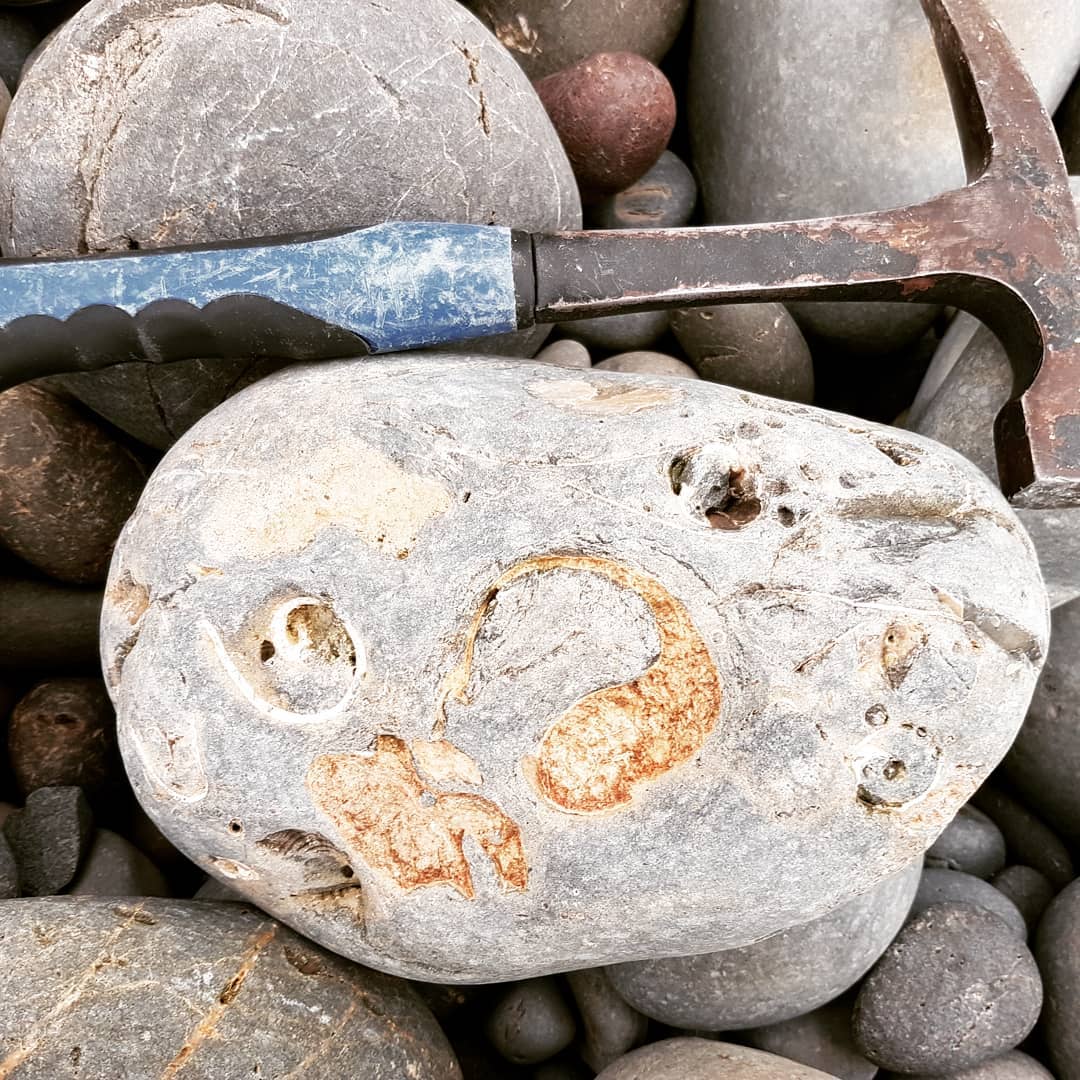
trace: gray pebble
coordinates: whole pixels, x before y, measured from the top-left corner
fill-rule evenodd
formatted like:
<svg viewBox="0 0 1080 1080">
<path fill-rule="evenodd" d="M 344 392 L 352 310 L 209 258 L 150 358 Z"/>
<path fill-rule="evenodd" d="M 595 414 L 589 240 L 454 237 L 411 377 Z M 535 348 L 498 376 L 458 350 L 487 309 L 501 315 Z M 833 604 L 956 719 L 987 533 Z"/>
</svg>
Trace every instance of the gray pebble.
<svg viewBox="0 0 1080 1080">
<path fill-rule="evenodd" d="M 607 229 L 637 229 L 682 227 L 690 221 L 697 201 L 697 184 L 692 172 L 680 158 L 666 149 L 656 163 L 643 177 L 626 189 L 605 199 L 589 212 L 590 226 Z"/>
<path fill-rule="evenodd" d="M 969 904 L 945 903 L 933 906 L 912 918 L 885 952 L 864 983 L 857 998 L 853 1018 L 854 1041 L 864 1055 L 881 1066 L 903 1072 L 941 1072 L 969 1067 L 1004 1053 L 1018 1045 L 1034 1028 L 1042 1003 L 1042 984 L 1033 956 L 1013 931 L 997 916 Z"/>
<path fill-rule="evenodd" d="M 761 1050 L 819 1069 L 842 1080 L 873 1080 L 879 1068 L 863 1056 L 854 1045 L 851 1030 L 851 1006 L 845 1001 L 836 1001 L 796 1018 L 748 1031 L 746 1036 L 751 1045 Z"/>
<path fill-rule="evenodd" d="M 201 901 L 230 902 L 245 902 L 245 898 L 226 884 L 214 878 L 208 878 L 194 894 L 193 899 Z"/>
<path fill-rule="evenodd" d="M 568 338 L 562 338 L 547 345 L 536 355 L 535 360 L 539 362 L 549 363 L 559 367 L 575 369 L 589 369 L 592 365 L 591 356 L 586 346 L 579 342 Z"/>
<path fill-rule="evenodd" d="M 694 379 L 698 379 L 696 372 L 684 362 L 668 354 L 644 350 L 636 350 L 622 353 L 609 357 L 595 365 L 596 369 L 650 375 L 659 375 Z"/>
<path fill-rule="evenodd" d="M 566 973 L 565 977 L 568 983 L 580 1016 L 583 1030 L 581 1053 L 583 1060 L 594 1070 L 598 1072 L 622 1055 L 645 1041 L 648 1025 L 648 1019 L 635 1010 L 615 991 L 605 970 L 600 967 Z"/>
<path fill-rule="evenodd" d="M 71 895 L 92 896 L 137 896 L 168 897 L 172 893 L 165 878 L 149 859 L 123 837 L 109 830 L 100 828 L 95 831 L 92 841 L 75 878 L 67 892 Z"/>
<path fill-rule="evenodd" d="M 572 1042 L 576 1032 L 574 1018 L 555 980 L 549 976 L 516 982 L 505 992 L 493 1009 L 485 1028 L 488 1037 L 495 1049 L 511 1063 L 521 1065 L 535 1064 L 555 1056 Z"/>
<path fill-rule="evenodd" d="M 1014 930 L 1023 941 L 1027 938 L 1027 924 L 1020 910 L 1000 891 L 984 880 L 958 871 L 928 867 L 923 872 L 912 908 L 913 916 L 936 904 L 944 902 L 968 903 L 995 914 Z"/>
<path fill-rule="evenodd" d="M 530 1074 L 531 1080 L 592 1080 L 596 1073 L 569 1052 L 549 1061 L 542 1063 L 535 1068 Z"/>
<path fill-rule="evenodd" d="M 19 13 L 4 10 L 0 15 L 0 78 L 10 92 L 14 93 L 24 63 L 39 43 L 40 35 L 30 19 Z"/>
<path fill-rule="evenodd" d="M 1019 1051 L 1011 1051 L 1003 1055 L 967 1069 L 942 1073 L 916 1075 L 912 1074 L 881 1074 L 880 1080 L 1055 1080 L 1052 1074 L 1034 1059 Z"/>
<path fill-rule="evenodd" d="M 20 888 L 18 867 L 10 845 L 5 834 L 0 831 L 0 899 L 9 899 L 19 896 Z"/>
<path fill-rule="evenodd" d="M 461 1074 L 449 1045 L 433 1016 L 406 982 L 341 960 L 246 905 L 206 904 L 169 900 L 54 897 L 45 899 L 8 901 L 2 909 L 5 1006 L 0 1011 L 0 1044 L 5 1055 L 3 1065 L 22 1080 L 56 1080 L 60 1077 L 157 1077 L 202 1080 L 221 1078 L 347 1077 L 356 1080 L 409 1077 L 413 1080 L 460 1080 Z"/>
<path fill-rule="evenodd" d="M 43 787 L 30 792 L 23 808 L 12 813 L 4 823 L 3 829 L 18 865 L 22 894 L 29 896 L 44 896 L 58 893 L 72 881 L 90 841 L 93 826 L 91 810 L 81 789 L 77 787 Z"/>
<path fill-rule="evenodd" d="M 1053 1068 L 1060 1080 L 1080 1080 L 1080 879 L 1064 889 L 1048 907 L 1041 921 L 1036 935 L 1035 952 L 1045 985 L 1046 995 L 1041 1028 Z"/>
<path fill-rule="evenodd" d="M 656 1042 L 629 1053 L 598 1074 L 596 1080 L 838 1080 L 832 1075 L 759 1050 L 734 1044 L 691 1037 L 681 1037 Z"/>
<path fill-rule="evenodd" d="M 1009 859 L 1033 867 L 1042 873 L 1057 890 L 1063 888 L 1076 876 L 1071 856 L 1058 836 L 1038 817 L 1018 801 L 995 784 L 985 782 L 972 797 L 972 802 L 992 819 L 1004 835 Z"/>
<path fill-rule="evenodd" d="M 615 965 L 608 969 L 615 989 L 634 1007 L 649 1017 L 677 1027 L 711 1032 L 771 1024 L 803 1014 L 835 998 L 861 978 L 888 945 L 906 917 L 918 885 L 920 867 L 916 864 L 821 918 L 783 931 L 749 946 L 702 955 Z"/>
<path fill-rule="evenodd" d="M 778 303 L 717 305 L 676 310 L 671 315 L 671 328 L 693 366 L 702 378 L 753 392 L 795 401 L 811 402 L 814 392 L 814 374 L 811 353 L 799 328 L 785 307 Z"/>
<path fill-rule="evenodd" d="M 1002 833 L 989 817 L 974 807 L 965 804 L 926 853 L 925 866 L 960 871 L 987 880 L 1004 867 L 1006 860 L 1006 845 Z"/>
<path fill-rule="evenodd" d="M 1069 844 L 1080 844 L 1080 726 L 1080 599 L 1055 610 L 1052 615 L 1051 641 L 1046 661 L 1024 723 L 1004 762 L 1004 772 L 1024 800 Z"/>
<path fill-rule="evenodd" d="M 1029 932 L 1034 930 L 1055 894 L 1054 888 L 1043 874 L 1031 867 L 1020 864 L 1015 864 L 1006 867 L 990 879 L 990 884 L 1001 892 L 1013 902 L 1025 918 Z"/>
<path fill-rule="evenodd" d="M 562 331 L 590 348 L 612 351 L 644 349 L 653 344 L 667 331 L 671 315 L 667 310 L 647 311 L 577 320 L 563 324 Z"/>
</svg>

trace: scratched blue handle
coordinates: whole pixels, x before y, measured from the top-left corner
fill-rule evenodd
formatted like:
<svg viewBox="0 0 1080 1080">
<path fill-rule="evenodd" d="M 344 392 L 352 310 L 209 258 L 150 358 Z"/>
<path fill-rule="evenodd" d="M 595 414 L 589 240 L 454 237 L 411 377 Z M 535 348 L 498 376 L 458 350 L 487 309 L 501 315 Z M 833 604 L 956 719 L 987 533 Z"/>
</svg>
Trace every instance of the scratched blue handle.
<svg viewBox="0 0 1080 1080">
<path fill-rule="evenodd" d="M 301 359 L 395 351 L 506 332 L 528 324 L 520 296 L 520 258 L 514 256 L 514 234 L 507 228 L 441 223 L 393 223 L 331 234 L 256 242 L 62 259 L 0 261 L 0 386 L 59 371 L 89 370 L 132 359 L 167 360 L 185 356 L 267 355 Z"/>
</svg>

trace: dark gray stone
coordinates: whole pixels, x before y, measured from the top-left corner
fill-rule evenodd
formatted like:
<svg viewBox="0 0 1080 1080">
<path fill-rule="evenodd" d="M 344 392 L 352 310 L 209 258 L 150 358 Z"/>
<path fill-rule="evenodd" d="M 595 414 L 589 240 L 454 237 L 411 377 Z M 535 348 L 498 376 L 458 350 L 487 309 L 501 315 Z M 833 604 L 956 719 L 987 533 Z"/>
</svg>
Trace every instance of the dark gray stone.
<svg viewBox="0 0 1080 1080">
<path fill-rule="evenodd" d="M 43 787 L 30 793 L 23 808 L 10 814 L 2 826 L 18 866 L 21 890 L 25 896 L 44 896 L 58 893 L 72 881 L 90 842 L 93 826 L 91 810 L 81 789 L 76 787 Z"/>
<path fill-rule="evenodd" d="M 1046 993 L 1041 1029 L 1053 1068 L 1059 1080 L 1080 1080 L 1080 935 L 1080 879 L 1064 889 L 1047 908 L 1036 934 L 1035 953 L 1044 982 Z"/>
<path fill-rule="evenodd" d="M 814 375 L 812 357 L 803 335 L 785 307 L 779 303 L 718 305 L 677 310 L 671 314 L 671 328 L 693 366 L 702 378 L 754 392 L 795 401 L 811 402 L 814 392 Z"/>
<path fill-rule="evenodd" d="M 1020 911 L 1024 918 L 1030 932 L 1034 930 L 1047 907 L 1055 895 L 1055 890 L 1043 874 L 1031 867 L 1020 864 L 1015 864 L 1006 867 L 991 878 L 990 883 L 1012 901 Z"/>
<path fill-rule="evenodd" d="M 595 1071 L 584 1064 L 570 1052 L 568 1052 L 548 1062 L 542 1063 L 530 1072 L 530 1080 L 592 1080 L 595 1075 Z"/>
<path fill-rule="evenodd" d="M 245 898 L 235 890 L 231 888 L 225 883 L 214 878 L 208 878 L 193 895 L 192 900 L 218 902 L 244 902 Z"/>
<path fill-rule="evenodd" d="M 1006 1054 L 967 1069 L 930 1075 L 898 1074 L 890 1073 L 881 1075 L 879 1080 L 1055 1080 L 1054 1076 L 1033 1058 L 1019 1051 L 1011 1051 Z"/>
<path fill-rule="evenodd" d="M 246 905 L 219 905 L 155 899 L 57 898 L 7 901 L 2 909 L 5 1004 L 0 1013 L 0 1042 L 4 1065 L 22 1080 L 55 1080 L 60 1076 L 209 1078 L 332 1076 L 360 1080 L 406 1076 L 421 1080 L 461 1080 L 454 1055 L 432 1015 L 408 984 L 335 957 Z"/>
<path fill-rule="evenodd" d="M 858 981 L 875 962 L 904 922 L 918 884 L 921 867 L 915 865 L 817 920 L 791 928 L 749 946 L 704 955 L 620 964 L 608 969 L 614 988 L 635 1008 L 652 1018 L 675 1027 L 708 1031 L 719 1031 L 768 1025 L 806 1013 L 838 996 Z"/>
<path fill-rule="evenodd" d="M 1060 836 L 1073 845 L 1080 844 L 1080 665 L 1080 600 L 1059 608 L 1053 613 L 1050 648 L 1025 721 L 1004 762 L 1004 773 L 1023 798 Z"/>
<path fill-rule="evenodd" d="M 721 1080 L 838 1080 L 832 1075 L 753 1048 L 699 1038 L 681 1037 L 656 1042 L 625 1055 L 600 1073 L 595 1080 Z"/>
<path fill-rule="evenodd" d="M 0 899 L 9 899 L 19 896 L 20 891 L 18 867 L 10 845 L 5 834 L 0 831 Z"/>
<path fill-rule="evenodd" d="M 1027 924 L 1020 910 L 1000 891 L 984 880 L 958 871 L 928 867 L 923 872 L 912 908 L 912 915 L 918 914 L 932 905 L 943 902 L 968 903 L 995 914 L 1014 930 L 1023 941 L 1027 938 Z"/>
<path fill-rule="evenodd" d="M 608 198 L 588 211 L 590 227 L 610 229 L 672 228 L 686 225 L 691 219 L 697 200 L 697 185 L 692 172 L 680 158 L 669 150 L 665 150 L 656 163 L 643 177 L 626 189 Z"/>
<path fill-rule="evenodd" d="M 1014 1048 L 1031 1032 L 1038 1018 L 1043 996 L 1039 971 L 1029 949 L 999 917 L 970 904 L 944 903 L 932 906 L 910 920 L 867 977 L 856 1000 L 853 1021 L 854 1040 L 863 1054 L 878 1065 L 898 1071 L 939 1073 L 973 1066 Z"/>
<path fill-rule="evenodd" d="M 646 1040 L 648 1019 L 635 1010 L 615 991 L 605 970 L 600 967 L 567 973 L 566 978 L 580 1016 L 582 1025 L 581 1056 L 594 1071 L 600 1071 L 613 1061 Z"/>
<path fill-rule="evenodd" d="M 638 350 L 618 354 L 595 364 L 596 369 L 629 373 L 698 379 L 697 373 L 687 364 L 675 357 L 668 354 L 645 350 Z"/>
<path fill-rule="evenodd" d="M 851 1030 L 851 1006 L 846 1002 L 833 1002 L 802 1016 L 747 1032 L 746 1037 L 754 1047 L 823 1071 L 842 1080 L 873 1080 L 879 1068 L 863 1056 L 854 1045 Z"/>
<path fill-rule="evenodd" d="M 528 78 L 484 25 L 454 0 L 426 1 L 421 18 L 411 0 L 342 5 L 338 0 L 271 0 L 255 5 L 189 3 L 184 0 L 104 0 L 77 11 L 27 73 L 0 143 L 0 227 L 5 255 L 73 254 L 358 226 L 396 219 L 496 223 L 540 231 L 575 227 L 581 223 L 578 191 L 565 153 Z M 138 365 L 58 380 L 95 410 L 145 442 L 162 448 L 227 395 L 274 366 L 245 360 L 205 360 L 152 366 Z M 547 332 L 544 327 L 501 343 L 503 354 L 533 355 Z"/>
<path fill-rule="evenodd" d="M 103 595 L 97 590 L 65 586 L 41 580 L 0 577 L 0 611 L 4 612 L 0 625 L 0 670 L 67 670 L 95 666 L 100 662 L 98 626 Z"/>
<path fill-rule="evenodd" d="M 589 347 L 600 350 L 623 351 L 645 349 L 656 342 L 669 328 L 670 312 L 662 311 L 648 311 L 578 320 L 564 324 L 563 333 Z"/>
<path fill-rule="evenodd" d="M 965 170 L 947 91 L 926 20 L 918 3 L 874 0 L 844 5 L 827 0 L 762 0 L 737 4 L 724 0 L 699 0 L 696 6 L 688 106 L 694 158 L 709 222 L 734 223 L 799 219 L 837 213 L 858 213 L 918 202 L 965 182 Z M 1052 110 L 1066 91 L 1080 60 L 1080 6 L 1076 0 L 1056 0 L 1035 6 L 1028 0 L 993 0 L 988 6 L 1014 42 L 1048 108 Z M 922 334 L 928 315 L 901 305 L 801 305 L 798 316 L 842 343 L 886 352 Z"/>
<path fill-rule="evenodd" d="M 10 93 L 14 93 L 23 65 L 38 44 L 41 36 L 31 20 L 20 13 L 4 10 L 0 15 L 0 77 Z"/>
<path fill-rule="evenodd" d="M 965 804 L 928 851 L 925 858 L 925 866 L 960 871 L 987 880 L 1004 867 L 1006 860 L 1006 847 L 1003 835 L 991 819 L 974 807 Z"/>
<path fill-rule="evenodd" d="M 536 79 L 561 70 L 597 52 L 625 51 L 637 53 L 657 63 L 664 56 L 676 38 L 689 6 L 689 0 L 652 0 L 648 3 L 624 0 L 592 0 L 588 3 L 568 3 L 564 0 L 464 0 L 465 5 L 483 19 L 532 79 Z"/>
<path fill-rule="evenodd" d="M 572 1042 L 576 1032 L 574 1018 L 554 978 L 546 977 L 522 981 L 511 986 L 496 1003 L 487 1021 L 485 1030 L 493 1046 L 507 1060 L 516 1065 L 536 1064 L 555 1056 Z"/>
<path fill-rule="evenodd" d="M 69 895 L 88 896 L 167 897 L 172 895 L 169 885 L 162 874 L 146 856 L 121 836 L 109 830 L 98 828 L 74 880 L 67 891 Z"/>
<path fill-rule="evenodd" d="M 1043 874 L 1057 890 L 1065 887 L 1075 876 L 1073 860 L 1061 840 L 1044 822 L 1016 799 L 995 784 L 985 783 L 972 797 L 972 802 L 992 819 L 1004 835 L 1009 859 L 1033 867 Z"/>
</svg>

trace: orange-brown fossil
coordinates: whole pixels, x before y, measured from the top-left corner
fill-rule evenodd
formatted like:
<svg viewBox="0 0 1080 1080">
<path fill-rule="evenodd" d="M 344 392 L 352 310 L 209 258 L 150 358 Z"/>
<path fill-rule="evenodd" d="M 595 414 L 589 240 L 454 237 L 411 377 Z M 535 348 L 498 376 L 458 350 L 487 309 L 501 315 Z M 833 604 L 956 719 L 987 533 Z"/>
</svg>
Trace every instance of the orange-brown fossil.
<svg viewBox="0 0 1080 1080">
<path fill-rule="evenodd" d="M 718 721 L 722 701 L 721 680 L 707 646 L 685 608 L 656 579 L 614 560 L 584 555 L 551 555 L 529 558 L 511 567 L 490 587 L 467 632 L 463 659 L 444 681 L 436 728 L 445 729 L 445 704 L 451 697 L 465 703 L 477 635 L 497 593 L 511 582 L 527 574 L 554 571 L 578 571 L 597 574 L 636 593 L 647 604 L 655 620 L 660 643 L 659 657 L 646 671 L 628 683 L 592 691 L 549 725 L 534 756 L 522 762 L 529 780 L 543 798 L 563 811 L 584 814 L 608 810 L 629 802 L 636 785 L 657 778 L 697 754 Z"/>
<path fill-rule="evenodd" d="M 358 853 L 372 870 L 385 874 L 404 890 L 447 883 L 469 899 L 474 896 L 472 877 L 463 849 L 464 835 L 470 834 L 491 861 L 502 883 L 518 890 L 526 889 L 528 870 L 518 826 L 493 802 L 477 794 L 432 791 L 421 779 L 405 741 L 390 735 L 379 735 L 373 754 L 325 754 L 314 759 L 305 781 L 316 805 L 332 822 L 348 848 Z"/>
</svg>

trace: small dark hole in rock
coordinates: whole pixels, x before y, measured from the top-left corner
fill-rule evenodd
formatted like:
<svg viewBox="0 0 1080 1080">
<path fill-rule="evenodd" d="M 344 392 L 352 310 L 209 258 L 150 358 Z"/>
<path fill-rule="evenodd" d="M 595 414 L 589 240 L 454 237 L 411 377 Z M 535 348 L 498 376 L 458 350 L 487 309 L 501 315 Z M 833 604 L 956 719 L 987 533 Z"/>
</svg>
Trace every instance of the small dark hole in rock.
<svg viewBox="0 0 1080 1080">
<path fill-rule="evenodd" d="M 347 865 L 341 868 L 341 873 L 343 877 L 348 878 L 352 878 L 355 873 L 354 869 L 351 866 Z"/>
<path fill-rule="evenodd" d="M 905 763 L 900 760 L 891 760 L 883 767 L 882 774 L 885 780 L 892 781 L 905 778 L 907 772 Z"/>
<path fill-rule="evenodd" d="M 880 704 L 876 704 L 867 709 L 865 716 L 866 722 L 872 726 L 881 726 L 888 722 L 888 713 L 884 706 Z"/>
<path fill-rule="evenodd" d="M 730 470 L 728 481 L 728 487 L 719 500 L 705 507 L 705 515 L 711 527 L 727 531 L 738 530 L 753 522 L 761 514 L 762 504 L 745 469 L 737 467 Z"/>
<path fill-rule="evenodd" d="M 690 459 L 689 455 L 681 455 L 672 460 L 668 470 L 669 480 L 672 492 L 677 496 L 681 494 L 685 476 L 690 463 Z"/>
<path fill-rule="evenodd" d="M 789 507 L 779 507 L 777 511 L 777 518 L 784 527 L 792 527 L 795 522 L 795 514 Z"/>
<path fill-rule="evenodd" d="M 228 829 L 232 834 L 239 834 L 243 832 L 243 824 L 238 820 L 234 819 L 229 822 Z"/>
<path fill-rule="evenodd" d="M 907 467 L 918 463 L 920 458 L 916 450 L 888 440 L 879 439 L 874 441 L 875 447 L 896 464 L 903 467 Z"/>
<path fill-rule="evenodd" d="M 70 715 L 61 713 L 55 716 L 54 720 L 56 724 L 64 726 L 73 726 L 78 724 L 78 719 Z"/>
<path fill-rule="evenodd" d="M 275 646 L 268 640 L 263 640 L 260 646 L 260 659 L 262 663 L 266 663 L 275 656 L 276 651 Z"/>
</svg>

